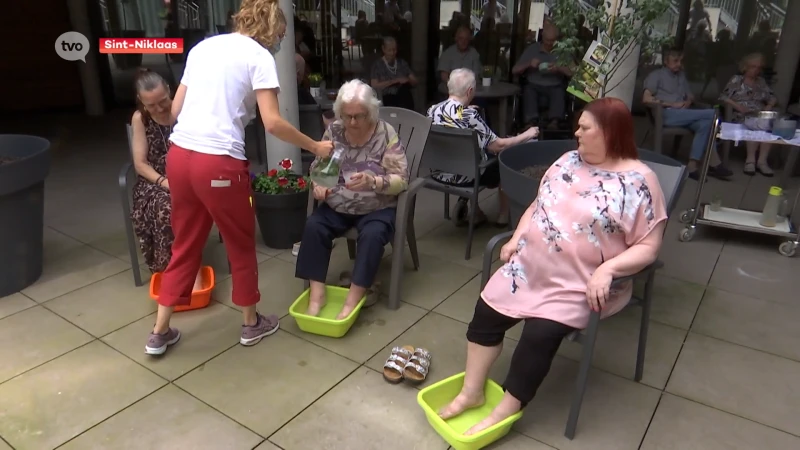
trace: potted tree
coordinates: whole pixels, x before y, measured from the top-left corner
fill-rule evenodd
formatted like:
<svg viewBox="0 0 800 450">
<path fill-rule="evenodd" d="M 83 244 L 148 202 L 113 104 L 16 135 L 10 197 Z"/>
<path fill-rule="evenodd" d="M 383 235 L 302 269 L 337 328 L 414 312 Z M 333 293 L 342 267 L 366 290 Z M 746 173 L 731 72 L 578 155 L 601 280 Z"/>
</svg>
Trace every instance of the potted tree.
<svg viewBox="0 0 800 450">
<path fill-rule="evenodd" d="M 292 172 L 293 162 L 289 159 L 284 159 L 279 162 L 278 168 L 262 173 L 251 175 L 255 213 L 264 244 L 271 248 L 280 249 L 291 249 L 293 244 L 301 240 L 307 216 L 309 188 L 310 184 L 307 178 Z"/>
<path fill-rule="evenodd" d="M 321 84 L 323 80 L 323 76 L 318 73 L 313 73 L 308 76 L 310 87 L 310 92 L 314 98 L 320 98 L 320 90 Z"/>
</svg>

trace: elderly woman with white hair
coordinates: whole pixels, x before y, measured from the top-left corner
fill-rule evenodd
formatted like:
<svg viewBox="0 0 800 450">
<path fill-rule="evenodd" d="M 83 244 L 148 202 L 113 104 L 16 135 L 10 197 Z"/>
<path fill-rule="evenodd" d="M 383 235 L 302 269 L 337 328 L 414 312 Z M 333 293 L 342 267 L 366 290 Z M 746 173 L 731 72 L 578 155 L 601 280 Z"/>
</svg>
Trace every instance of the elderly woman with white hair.
<svg viewBox="0 0 800 450">
<path fill-rule="evenodd" d="M 335 147 L 344 149 L 338 185 L 332 188 L 313 185 L 313 196 L 320 204 L 307 220 L 296 264 L 296 277 L 310 281 L 310 299 L 307 314 L 317 316 L 326 302 L 325 285 L 333 241 L 354 226 L 358 231 L 357 249 L 348 296 L 337 319 L 346 318 L 373 284 L 386 244 L 392 240 L 395 227 L 397 196 L 407 188 L 409 176 L 405 149 L 395 129 L 388 123 L 380 119 L 378 114 L 379 102 L 373 89 L 358 79 L 343 84 L 334 103 L 335 120 L 324 133 L 323 140 L 333 141 Z M 312 164 L 312 169 L 320 161 L 318 157 Z"/>
</svg>

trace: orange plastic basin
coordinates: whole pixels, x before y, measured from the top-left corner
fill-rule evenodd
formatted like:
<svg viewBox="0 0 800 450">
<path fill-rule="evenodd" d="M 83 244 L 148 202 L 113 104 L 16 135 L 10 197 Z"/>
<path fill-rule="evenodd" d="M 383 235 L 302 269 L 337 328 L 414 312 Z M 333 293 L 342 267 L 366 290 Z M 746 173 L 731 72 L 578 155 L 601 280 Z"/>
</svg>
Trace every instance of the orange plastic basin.
<svg viewBox="0 0 800 450">
<path fill-rule="evenodd" d="M 203 288 L 192 292 L 191 300 L 189 305 L 185 305 L 175 306 L 175 312 L 186 311 L 204 308 L 210 304 L 212 291 L 215 285 L 215 275 L 212 267 L 204 265 L 201 269 L 203 284 Z M 157 271 L 151 278 L 149 295 L 154 300 L 158 300 L 159 296 L 161 280 L 163 274 Z"/>
</svg>

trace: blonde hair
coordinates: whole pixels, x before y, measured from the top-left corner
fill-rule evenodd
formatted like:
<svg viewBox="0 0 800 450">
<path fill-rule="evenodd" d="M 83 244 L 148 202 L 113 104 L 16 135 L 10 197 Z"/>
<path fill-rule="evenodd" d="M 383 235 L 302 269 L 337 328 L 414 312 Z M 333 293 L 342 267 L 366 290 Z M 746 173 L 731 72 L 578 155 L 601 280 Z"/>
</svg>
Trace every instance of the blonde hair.
<svg viewBox="0 0 800 450">
<path fill-rule="evenodd" d="M 239 12 L 233 16 L 236 32 L 250 37 L 260 43 L 263 47 L 268 48 L 274 47 L 283 37 L 278 35 L 281 27 L 286 25 L 286 19 L 282 10 L 280 9 L 278 0 L 243 0 Z"/>
<path fill-rule="evenodd" d="M 739 70 L 744 73 L 747 69 L 747 66 L 755 61 L 760 61 L 763 65 L 764 61 L 764 57 L 761 53 L 755 52 L 756 53 L 751 53 L 747 55 L 742 58 L 739 64 Z"/>
</svg>

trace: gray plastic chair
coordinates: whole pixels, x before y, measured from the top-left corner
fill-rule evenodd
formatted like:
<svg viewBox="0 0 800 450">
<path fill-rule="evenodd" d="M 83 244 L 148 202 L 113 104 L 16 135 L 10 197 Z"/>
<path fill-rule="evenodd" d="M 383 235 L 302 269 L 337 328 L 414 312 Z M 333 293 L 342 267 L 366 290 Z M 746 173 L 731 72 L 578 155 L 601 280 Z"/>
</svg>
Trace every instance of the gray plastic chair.
<svg viewBox="0 0 800 450">
<path fill-rule="evenodd" d="M 588 379 L 589 371 L 597 338 L 600 319 L 600 314 L 592 311 L 587 329 L 571 333 L 566 339 L 571 341 L 580 343 L 583 347 L 578 376 L 564 435 L 570 440 L 574 438 L 576 428 Z M 675 207 L 686 178 L 686 167 L 676 160 L 667 156 L 647 150 L 639 149 L 639 156 L 656 174 L 665 197 L 668 217 Z M 640 278 L 645 278 L 644 297 L 632 296 L 631 303 L 642 307 L 637 356 L 634 378 L 637 382 L 642 379 L 655 273 L 657 269 L 663 267 L 663 263 L 658 260 L 636 274 L 612 280 L 612 286 Z M 493 237 L 487 244 L 484 255 L 481 285 L 481 289 L 486 285 L 491 274 L 492 257 L 497 246 L 506 241 L 513 235 L 513 230 Z M 530 194 L 530 204 L 534 201 L 536 195 L 535 191 Z M 516 225 L 520 217 L 512 215 L 512 222 Z M 501 180 L 504 167 L 501 163 Z"/>
<path fill-rule="evenodd" d="M 481 171 L 497 163 L 497 158 L 493 158 L 486 161 L 482 161 L 482 153 L 475 130 L 433 125 L 426 146 L 422 164 L 426 169 L 437 170 L 447 173 L 465 176 L 474 180 L 473 185 L 469 187 L 452 186 L 438 182 L 430 178 L 426 188 L 444 193 L 444 213 L 445 219 L 450 220 L 450 194 L 469 200 L 468 234 L 465 255 L 465 259 L 469 260 L 471 256 L 471 248 L 474 234 L 479 193 L 484 189 L 479 183 Z"/>
<path fill-rule="evenodd" d="M 393 249 L 391 267 L 389 299 L 388 305 L 390 309 L 396 309 L 400 307 L 402 278 L 404 271 L 404 241 L 408 242 L 413 264 L 415 270 L 419 269 L 419 261 L 414 224 L 414 217 L 416 197 L 420 190 L 426 186 L 427 180 L 423 177 L 418 176 L 420 164 L 431 127 L 431 120 L 425 116 L 410 110 L 394 107 L 380 107 L 379 112 L 379 117 L 391 125 L 399 135 L 401 141 L 405 146 L 409 175 L 408 189 L 399 195 L 396 214 L 395 231 L 392 243 Z M 350 259 L 354 259 L 357 250 L 356 245 L 358 234 L 356 228 L 352 228 L 343 235 L 347 240 L 348 250 Z M 307 289 L 310 283 L 305 279 L 304 285 Z"/>
</svg>

